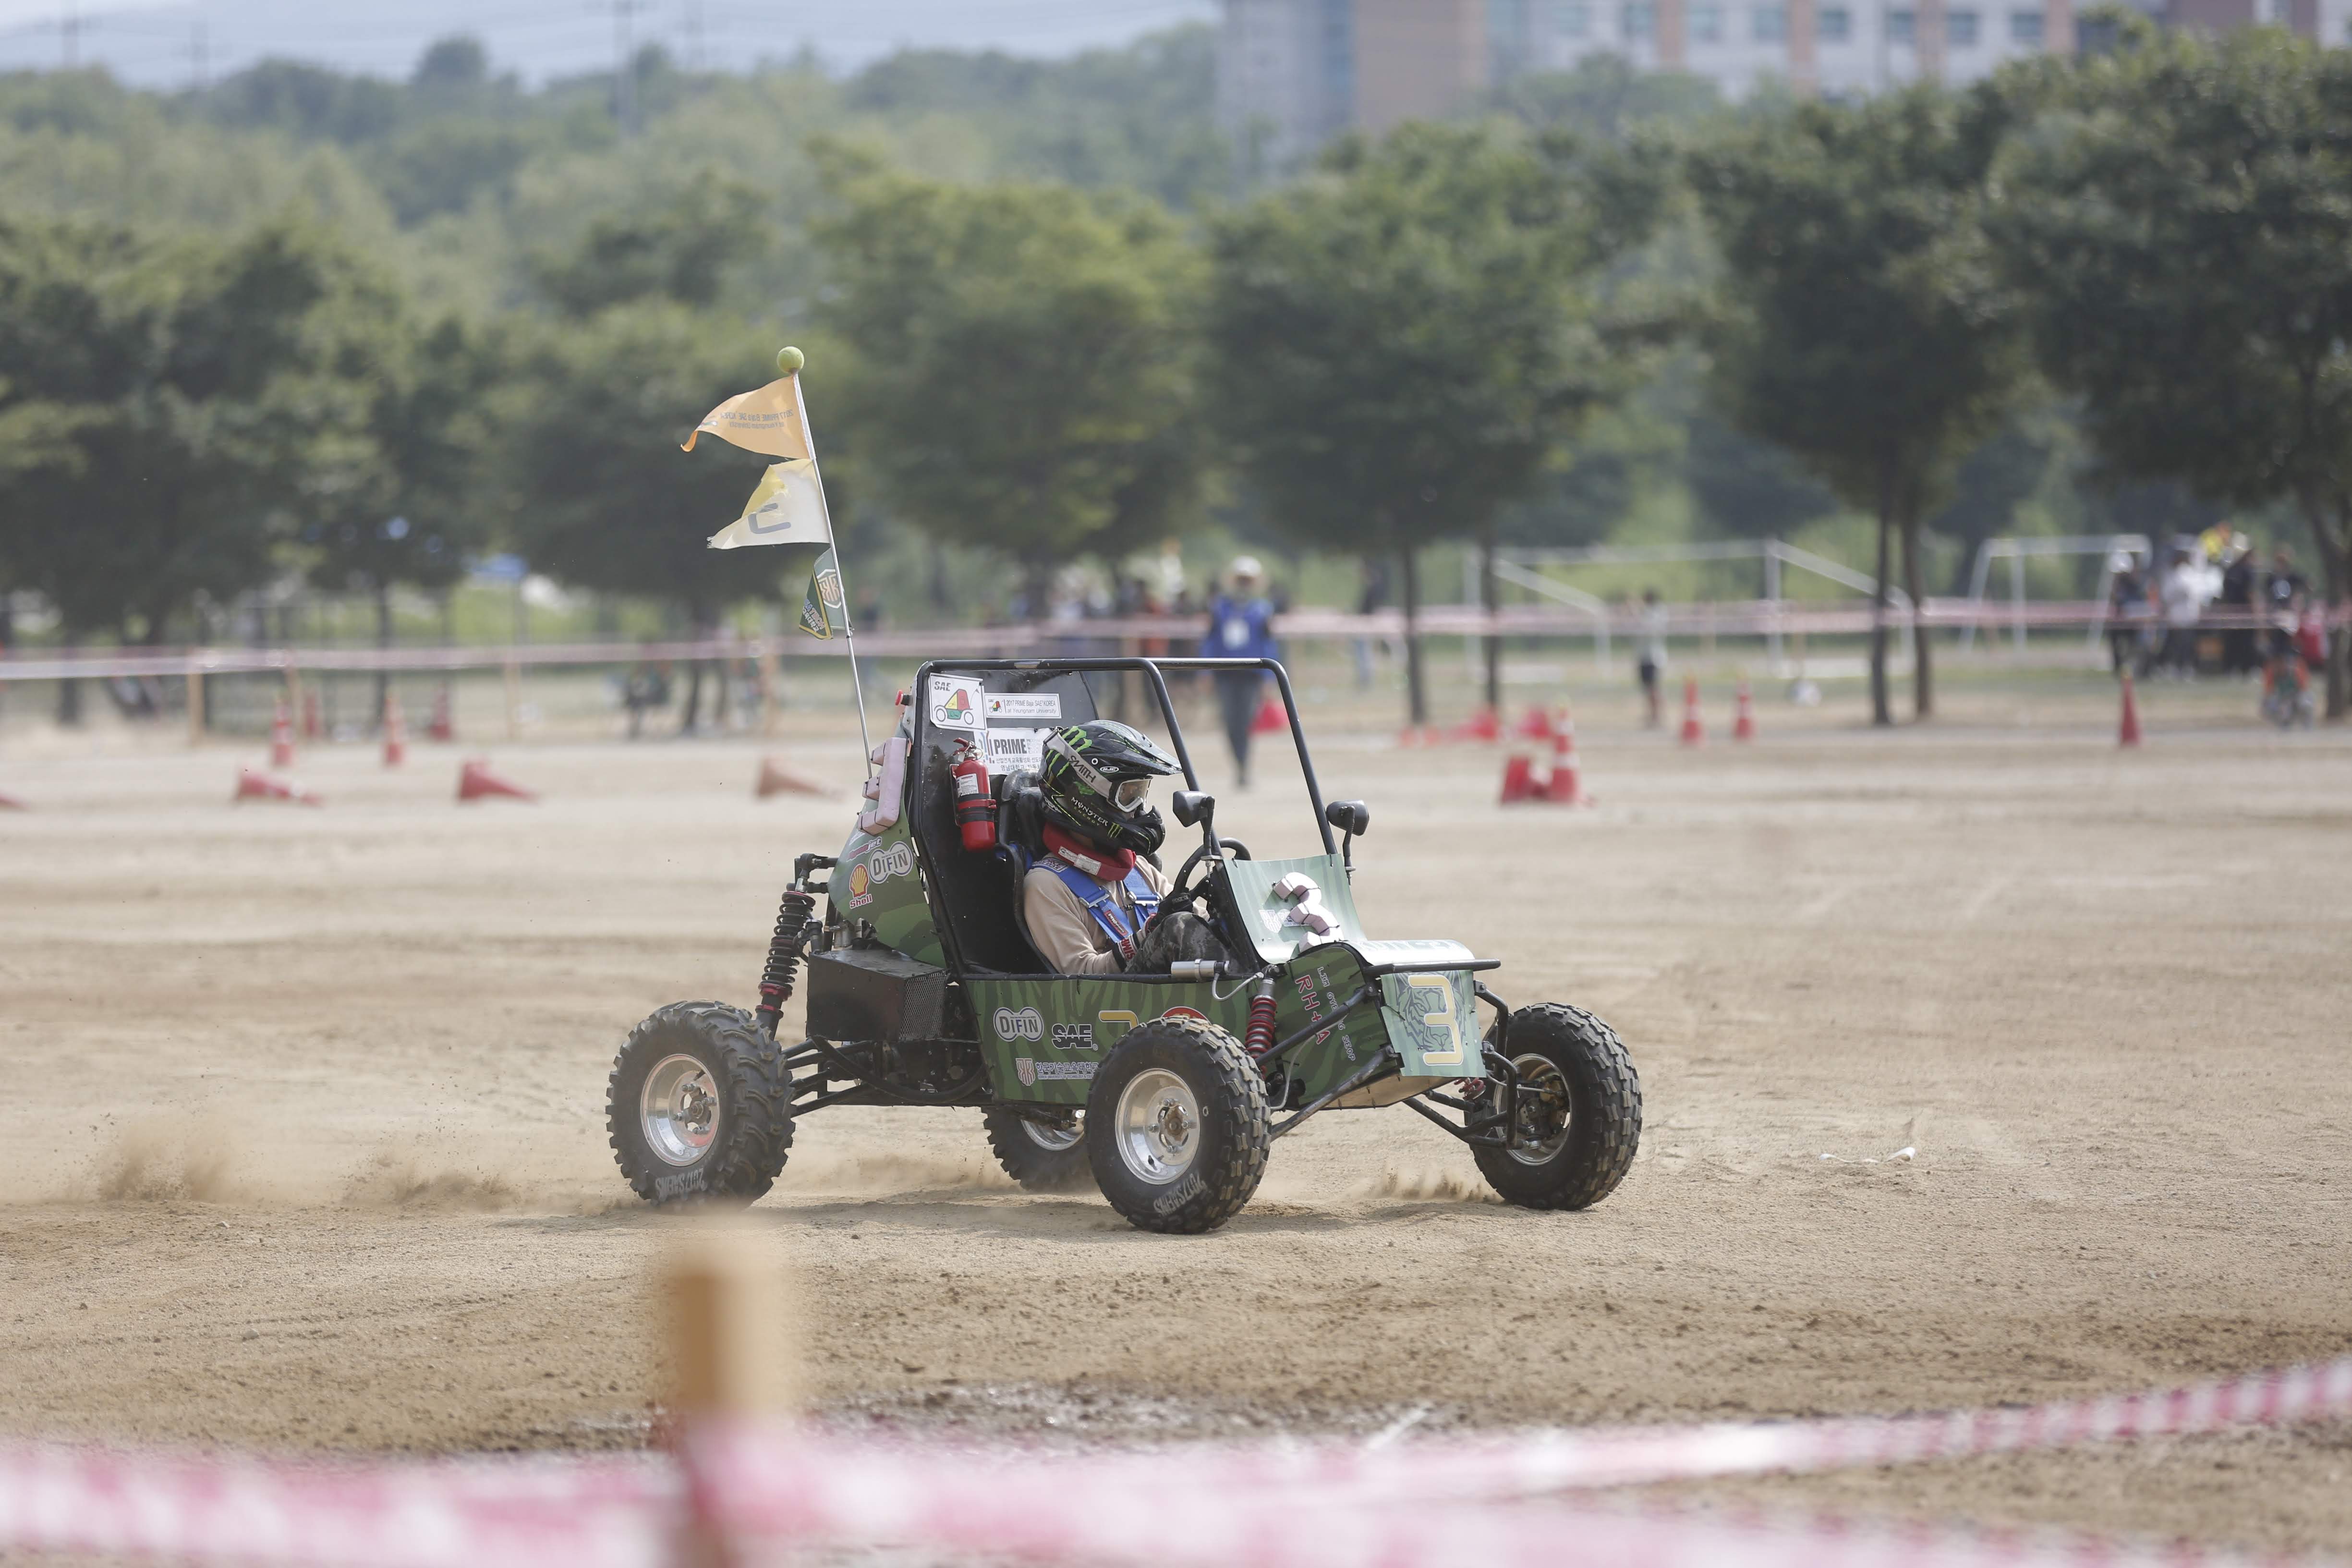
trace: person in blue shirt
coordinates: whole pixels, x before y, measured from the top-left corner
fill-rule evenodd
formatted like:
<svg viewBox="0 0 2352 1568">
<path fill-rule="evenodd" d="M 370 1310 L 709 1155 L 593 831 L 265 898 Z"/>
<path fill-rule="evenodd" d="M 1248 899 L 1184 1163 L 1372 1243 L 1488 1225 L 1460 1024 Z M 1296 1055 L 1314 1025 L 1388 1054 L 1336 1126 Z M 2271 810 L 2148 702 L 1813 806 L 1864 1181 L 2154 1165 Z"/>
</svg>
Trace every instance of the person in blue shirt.
<svg viewBox="0 0 2352 1568">
<path fill-rule="evenodd" d="M 1230 563 L 1228 590 L 1216 595 L 1211 605 L 1209 632 L 1202 649 L 1202 657 L 1224 658 L 1279 658 L 1279 648 L 1269 628 L 1275 607 L 1263 595 L 1264 570 L 1255 556 L 1242 555 Z M 1258 670 L 1217 670 L 1215 683 L 1222 720 L 1234 757 L 1238 785 L 1246 789 L 1249 780 L 1248 760 L 1252 725 L 1262 700 L 1265 676 Z"/>
</svg>

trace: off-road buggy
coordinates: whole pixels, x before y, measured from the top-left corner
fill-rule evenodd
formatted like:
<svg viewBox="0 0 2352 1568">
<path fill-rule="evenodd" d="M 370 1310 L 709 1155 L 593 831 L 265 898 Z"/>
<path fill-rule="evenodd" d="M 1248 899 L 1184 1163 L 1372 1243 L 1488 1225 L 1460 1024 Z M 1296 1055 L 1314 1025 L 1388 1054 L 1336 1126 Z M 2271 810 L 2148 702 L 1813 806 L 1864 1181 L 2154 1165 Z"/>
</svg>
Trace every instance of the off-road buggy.
<svg viewBox="0 0 2352 1568">
<path fill-rule="evenodd" d="M 758 1198 L 782 1172 L 799 1116 L 841 1104 L 978 1107 L 998 1161 L 1023 1186 L 1047 1191 L 1093 1184 L 1134 1226 L 1162 1232 L 1206 1232 L 1240 1212 L 1260 1183 L 1271 1142 L 1325 1110 L 1403 1104 L 1469 1145 L 1485 1179 L 1508 1202 L 1535 1208 L 1584 1208 L 1611 1193 L 1633 1160 L 1640 1131 L 1640 1084 L 1622 1042 L 1592 1014 L 1559 1004 L 1509 1009 L 1477 976 L 1500 965 L 1451 941 L 1373 941 L 1363 931 L 1350 896 L 1353 844 L 1370 820 L 1362 802 L 1323 802 L 1286 671 L 1270 659 L 934 660 L 917 671 L 861 824 L 836 857 L 800 855 L 782 904 L 754 1012 L 706 1001 L 667 1005 L 635 1027 L 615 1059 L 607 1088 L 611 1145 L 634 1190 L 654 1203 Z M 1131 677 L 1154 699 L 1187 783 L 1168 805 L 1199 841 L 1172 878 L 1161 909 L 1192 908 L 1217 928 L 1235 959 L 1176 964 L 1175 973 L 1053 974 L 1027 940 L 1021 893 L 1029 862 L 1041 852 L 1035 768 L 1048 733 L 1097 716 L 1097 687 Z M 1321 842 L 1321 853 L 1267 860 L 1214 829 L 1214 800 L 1201 791 L 1163 671 L 1264 668 L 1279 689 Z M 803 960 L 808 967 L 807 1039 L 781 1043 L 775 1028 Z M 972 850 L 958 823 L 958 785 L 974 838 L 993 847 Z M 976 787 L 974 758 L 990 766 L 986 795 Z M 1495 1015 L 1482 1040 L 1475 1021 L 1481 1002 Z"/>
</svg>

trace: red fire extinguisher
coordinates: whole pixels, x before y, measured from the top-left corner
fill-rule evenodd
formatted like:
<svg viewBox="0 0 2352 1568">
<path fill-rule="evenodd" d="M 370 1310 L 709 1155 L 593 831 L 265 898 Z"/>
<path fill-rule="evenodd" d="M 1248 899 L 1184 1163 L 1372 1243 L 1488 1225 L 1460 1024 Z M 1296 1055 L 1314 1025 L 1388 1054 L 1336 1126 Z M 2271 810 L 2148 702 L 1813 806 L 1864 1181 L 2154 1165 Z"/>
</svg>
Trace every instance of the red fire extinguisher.
<svg viewBox="0 0 2352 1568">
<path fill-rule="evenodd" d="M 996 807 L 987 766 L 978 751 L 966 742 L 961 756 L 949 770 L 955 782 L 955 815 L 965 851 L 986 851 L 997 846 L 995 818 Z"/>
</svg>

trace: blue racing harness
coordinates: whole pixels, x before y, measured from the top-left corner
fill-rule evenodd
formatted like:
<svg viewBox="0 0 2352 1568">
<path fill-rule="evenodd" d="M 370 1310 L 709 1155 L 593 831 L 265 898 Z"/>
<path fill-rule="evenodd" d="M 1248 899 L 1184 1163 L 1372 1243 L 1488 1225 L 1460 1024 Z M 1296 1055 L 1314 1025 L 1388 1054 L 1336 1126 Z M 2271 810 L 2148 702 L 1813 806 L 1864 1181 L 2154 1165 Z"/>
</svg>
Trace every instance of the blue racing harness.
<svg viewBox="0 0 2352 1568">
<path fill-rule="evenodd" d="M 1123 963 L 1132 957 L 1136 940 L 1110 888 L 1056 857 L 1045 862 L 1065 885 L 1085 904 L 1106 934 Z M 1159 908 L 1160 897 L 1144 878 L 1139 863 L 1119 885 L 1133 901 L 1138 929 L 1149 922 Z"/>
</svg>

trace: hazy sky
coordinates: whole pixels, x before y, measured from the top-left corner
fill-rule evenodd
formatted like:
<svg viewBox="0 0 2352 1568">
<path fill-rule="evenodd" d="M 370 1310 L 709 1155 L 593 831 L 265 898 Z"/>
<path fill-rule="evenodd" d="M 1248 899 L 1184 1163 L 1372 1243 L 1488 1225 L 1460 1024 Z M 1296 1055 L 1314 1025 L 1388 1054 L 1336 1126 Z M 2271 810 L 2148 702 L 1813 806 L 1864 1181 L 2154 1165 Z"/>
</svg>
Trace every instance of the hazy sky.
<svg viewBox="0 0 2352 1568">
<path fill-rule="evenodd" d="M 615 53 L 617 6 L 633 41 L 659 40 L 682 60 L 743 67 L 811 45 L 835 68 L 855 67 L 903 45 L 1056 55 L 1129 39 L 1159 27 L 1216 16 L 1215 0 L 0 0 L 0 69 L 103 63 L 125 79 L 151 85 L 184 85 L 204 67 L 214 77 L 268 55 L 289 56 L 391 76 L 404 76 L 426 42 L 452 32 L 471 32 L 484 40 L 498 68 L 519 70 L 530 79 L 608 67 Z"/>
</svg>

